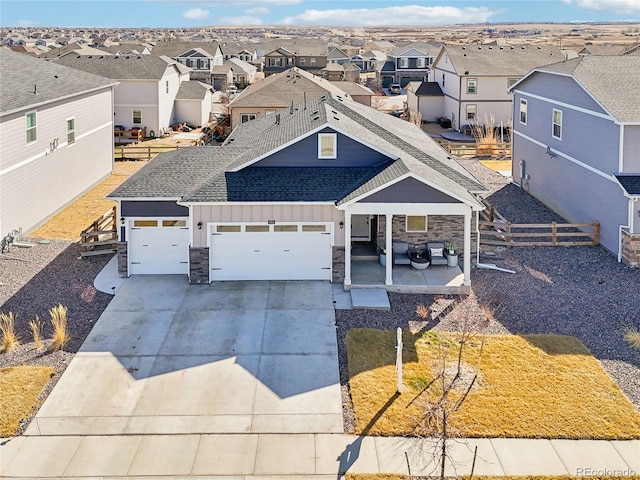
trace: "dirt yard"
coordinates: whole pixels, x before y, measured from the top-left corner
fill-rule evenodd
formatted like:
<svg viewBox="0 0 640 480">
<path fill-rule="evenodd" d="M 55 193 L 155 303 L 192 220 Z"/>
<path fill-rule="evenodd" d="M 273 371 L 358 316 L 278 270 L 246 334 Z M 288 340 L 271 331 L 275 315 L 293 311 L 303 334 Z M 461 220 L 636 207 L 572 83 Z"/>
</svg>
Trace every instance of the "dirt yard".
<svg viewBox="0 0 640 480">
<path fill-rule="evenodd" d="M 39 228 L 33 232 L 29 236 L 33 238 L 80 241 L 80 233 L 96 219 L 114 206 L 115 202 L 106 199 L 105 197 L 131 175 L 147 163 L 143 161 L 118 161 L 115 165 L 112 175 L 61 211 Z"/>
</svg>

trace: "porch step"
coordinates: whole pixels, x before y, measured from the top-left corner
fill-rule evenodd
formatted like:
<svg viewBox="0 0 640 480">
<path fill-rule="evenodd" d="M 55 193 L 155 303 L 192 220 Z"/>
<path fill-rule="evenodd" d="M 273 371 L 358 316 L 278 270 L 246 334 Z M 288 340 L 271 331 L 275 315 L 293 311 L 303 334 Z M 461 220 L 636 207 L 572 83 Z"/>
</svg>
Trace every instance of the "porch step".
<svg viewBox="0 0 640 480">
<path fill-rule="evenodd" d="M 361 255 L 352 255 L 351 258 L 353 260 L 374 261 L 378 261 L 379 259 L 379 255 L 375 254 L 363 254 Z"/>
<path fill-rule="evenodd" d="M 390 310 L 390 304 L 386 288 L 354 288 L 353 285 L 350 291 L 353 309 L 359 309 Z"/>
</svg>

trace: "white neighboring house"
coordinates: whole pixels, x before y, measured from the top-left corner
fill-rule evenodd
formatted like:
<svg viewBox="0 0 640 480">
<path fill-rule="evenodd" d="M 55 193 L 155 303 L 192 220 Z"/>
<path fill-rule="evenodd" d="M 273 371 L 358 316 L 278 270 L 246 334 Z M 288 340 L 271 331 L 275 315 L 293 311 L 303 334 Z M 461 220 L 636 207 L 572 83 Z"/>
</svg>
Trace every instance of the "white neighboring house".
<svg viewBox="0 0 640 480">
<path fill-rule="evenodd" d="M 0 81 L 0 237 L 4 238 L 10 231 L 21 227 L 24 233 L 29 233 L 56 213 L 110 174 L 113 167 L 113 99 L 117 81 L 73 69 L 24 54 L 0 49 L 0 61 L 3 70 Z"/>
<path fill-rule="evenodd" d="M 211 107 L 213 99 L 213 87 L 204 83 L 196 81 L 187 81 L 181 83 L 175 102 L 174 123 L 187 123 L 199 127 L 204 125 L 210 120 Z"/>
<path fill-rule="evenodd" d="M 233 72 L 233 81 L 236 85 L 240 85 L 244 88 L 246 86 L 255 82 L 257 78 L 257 68 L 250 64 L 237 58 L 232 58 L 224 63 L 230 65 Z"/>
<path fill-rule="evenodd" d="M 70 54 L 56 59 L 58 63 L 119 81 L 119 85 L 115 88 L 114 111 L 115 115 L 114 120 L 116 125 L 129 129 L 134 127 L 146 128 L 148 136 L 152 130 L 157 135 L 168 128 L 174 122 L 176 96 L 182 83 L 187 78 L 181 66 L 174 62 L 168 63 L 162 58 L 154 55 L 114 56 L 81 56 Z"/>
<path fill-rule="evenodd" d="M 477 120 L 483 124 L 485 115 L 493 114 L 496 123 L 509 123 L 512 115 L 512 94 L 508 89 L 533 68 L 564 60 L 565 56 L 559 48 L 551 46 L 524 46 L 448 45 L 443 47 L 432 66 L 433 72 L 431 79 L 438 83 L 444 95 L 444 110 L 440 116 L 448 118 L 454 129 L 459 129 L 463 126 L 474 124 Z"/>
</svg>

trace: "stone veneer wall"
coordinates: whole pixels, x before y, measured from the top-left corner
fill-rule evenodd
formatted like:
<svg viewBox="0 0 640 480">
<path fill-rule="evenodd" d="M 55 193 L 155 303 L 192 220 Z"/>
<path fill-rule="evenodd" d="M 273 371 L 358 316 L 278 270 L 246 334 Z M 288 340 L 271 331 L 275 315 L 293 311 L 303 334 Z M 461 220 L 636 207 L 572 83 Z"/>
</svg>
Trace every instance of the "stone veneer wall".
<svg viewBox="0 0 640 480">
<path fill-rule="evenodd" d="M 201 284 L 209 282 L 209 247 L 189 247 L 189 280 L 191 284 Z"/>
<path fill-rule="evenodd" d="M 335 245 L 332 249 L 332 281 L 335 283 L 341 283 L 344 281 L 345 265 L 345 247 L 336 247 Z"/>
<path fill-rule="evenodd" d="M 432 215 L 427 217 L 427 232 L 406 232 L 406 219 L 405 215 L 394 215 L 392 228 L 394 240 L 400 240 L 407 241 L 411 250 L 419 246 L 422 247 L 428 242 L 433 241 L 440 241 L 442 242 L 453 241 L 457 244 L 457 252 L 463 255 L 464 247 L 464 216 L 442 216 Z M 386 219 L 384 215 L 380 215 L 378 220 L 377 245 L 385 240 Z M 471 253 L 474 254 L 477 250 L 477 244 L 476 221 L 474 214 L 471 223 Z"/>
<path fill-rule="evenodd" d="M 623 230 L 622 233 L 622 262 L 631 267 L 636 268 L 640 268 L 640 234 L 631 234 Z"/>
<path fill-rule="evenodd" d="M 120 277 L 128 277 L 128 246 L 127 242 L 118 242 L 117 246 L 118 264 L 118 273 Z"/>
</svg>

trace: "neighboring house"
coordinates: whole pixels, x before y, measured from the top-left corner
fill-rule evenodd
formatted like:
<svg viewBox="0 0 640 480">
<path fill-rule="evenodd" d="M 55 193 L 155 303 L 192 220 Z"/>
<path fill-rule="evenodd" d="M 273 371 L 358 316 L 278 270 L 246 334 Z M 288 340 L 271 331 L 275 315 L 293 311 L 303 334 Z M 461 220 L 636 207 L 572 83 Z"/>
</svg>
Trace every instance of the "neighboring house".
<svg viewBox="0 0 640 480">
<path fill-rule="evenodd" d="M 333 93 L 344 97 L 348 96 L 346 92 L 337 87 L 333 83 L 300 69 L 293 68 L 276 75 L 272 75 L 249 86 L 228 104 L 230 112 L 231 126 L 234 127 L 242 123 L 274 113 L 279 110 L 290 108 L 292 105 L 304 103 L 305 99 L 312 99 L 329 93 Z M 359 94 L 357 100 L 369 106 L 371 102 L 364 89 L 358 89 Z"/>
<path fill-rule="evenodd" d="M 223 64 L 221 52 L 217 57 L 213 55 L 201 48 L 197 47 L 188 50 L 178 55 L 171 57 L 177 62 L 191 69 L 191 80 L 197 80 L 206 83 L 213 84 L 212 82 L 211 75 L 215 67 Z"/>
<path fill-rule="evenodd" d="M 407 106 L 411 112 L 419 112 L 423 121 L 431 122 L 435 122 L 443 115 L 444 109 L 444 95 L 440 86 L 437 82 L 411 82 L 406 86 L 407 96 Z"/>
<path fill-rule="evenodd" d="M 221 47 L 224 54 L 224 60 L 227 61 L 231 59 L 235 58 L 247 63 L 253 64 L 257 62 L 258 58 L 257 52 L 255 48 L 251 48 L 237 45 L 233 46 L 228 44 L 225 44 Z"/>
<path fill-rule="evenodd" d="M 296 67 L 313 73 L 322 70 L 327 64 L 327 57 L 326 46 L 320 44 L 318 45 L 295 45 L 287 47 L 280 47 L 264 55 L 264 71 L 266 76 L 281 72 L 292 67 Z"/>
<path fill-rule="evenodd" d="M 345 74 L 343 65 L 338 63 L 328 63 L 320 72 L 323 78 L 330 81 L 340 81 L 344 79 L 344 74 Z"/>
<path fill-rule="evenodd" d="M 328 65 L 333 64 L 337 64 L 341 65 L 348 62 L 350 57 L 342 50 L 338 47 L 334 47 L 328 52 L 327 57 L 327 61 Z"/>
<path fill-rule="evenodd" d="M 246 86 L 255 82 L 257 78 L 258 69 L 253 65 L 237 58 L 232 58 L 224 63 L 229 64 L 233 72 L 233 83 L 240 88 L 245 88 Z"/>
<path fill-rule="evenodd" d="M 484 123 L 485 118 L 493 114 L 496 124 L 507 124 L 511 121 L 512 107 L 512 95 L 509 88 L 531 69 L 564 60 L 564 56 L 558 48 L 551 46 L 528 46 L 512 47 L 472 45 L 461 46 L 445 45 L 433 64 L 433 80 L 438 83 L 444 95 L 444 110 L 440 116 L 448 118 L 455 129 L 478 122 Z"/>
<path fill-rule="evenodd" d="M 600 45 L 587 45 L 577 53 L 580 55 L 626 55 L 634 52 L 640 50 L 640 46 L 636 44 L 602 44 Z"/>
<path fill-rule="evenodd" d="M 397 49 L 387 54 L 387 59 L 385 63 L 378 62 L 377 57 L 370 57 L 368 65 L 373 66 L 374 61 L 383 67 L 379 70 L 379 76 L 378 80 L 382 87 L 387 87 L 392 83 L 400 83 L 402 87 L 406 86 L 410 81 L 428 81 L 432 65 L 442 47 L 440 43 L 414 42 Z"/>
<path fill-rule="evenodd" d="M 0 238 L 4 238 L 10 231 L 20 228 L 27 234 L 110 174 L 113 166 L 113 118 L 112 103 L 116 81 L 79 71 L 24 54 L 0 50 L 1 73 L 0 78 L 0 137 L 1 145 L 0 166 Z"/>
<path fill-rule="evenodd" d="M 172 123 L 186 123 L 200 127 L 209 122 L 211 111 L 211 107 L 213 100 L 213 86 L 197 81 L 186 81 L 181 83 L 175 99 L 175 109 Z"/>
<path fill-rule="evenodd" d="M 167 130 L 171 124 L 175 123 L 175 99 L 181 84 L 187 77 L 175 62 L 170 63 L 155 55 L 115 56 L 80 56 L 69 54 L 55 60 L 57 63 L 117 80 L 120 84 L 115 88 L 114 111 L 114 123 L 127 129 L 135 127 L 147 129 L 147 135 L 153 131 L 156 135 Z M 210 102 L 207 106 L 211 110 Z"/>
<path fill-rule="evenodd" d="M 213 67 L 211 74 L 211 83 L 215 90 L 221 91 L 225 91 L 228 87 L 234 84 L 234 74 L 233 69 L 231 64 L 227 63 L 225 64 Z"/>
<path fill-rule="evenodd" d="M 399 48 L 391 42 L 383 40 L 377 40 L 379 41 L 374 41 L 363 46 L 362 51 L 379 51 L 385 53 L 389 53 Z"/>
<path fill-rule="evenodd" d="M 600 222 L 600 243 L 629 265 L 640 266 L 640 86 L 638 79 L 640 68 L 640 56 L 602 56 L 588 55 L 532 70 L 514 86 L 513 178 L 516 183 L 571 222 L 582 223 Z"/>
<path fill-rule="evenodd" d="M 372 97 L 376 95 L 368 88 L 362 85 L 358 84 L 351 81 L 332 81 L 331 83 L 340 90 L 348 95 L 353 100 L 364 105 L 371 106 Z"/>
<path fill-rule="evenodd" d="M 475 195 L 486 189 L 418 127 L 343 97 L 327 94 L 285 111 L 238 126 L 221 147 L 193 147 L 160 154 L 108 196 L 117 202 L 121 220 L 119 249 L 121 274 L 185 274 L 193 284 L 229 280 L 325 280 L 342 283 L 347 290 L 352 287 L 351 243 L 365 240 L 375 245 L 401 240 L 414 244 L 457 238 L 464 257 L 463 289 L 470 288 L 472 248 L 478 211 L 484 208 Z M 388 261 L 378 280 L 393 289 L 394 282 L 393 261 Z"/>
</svg>

